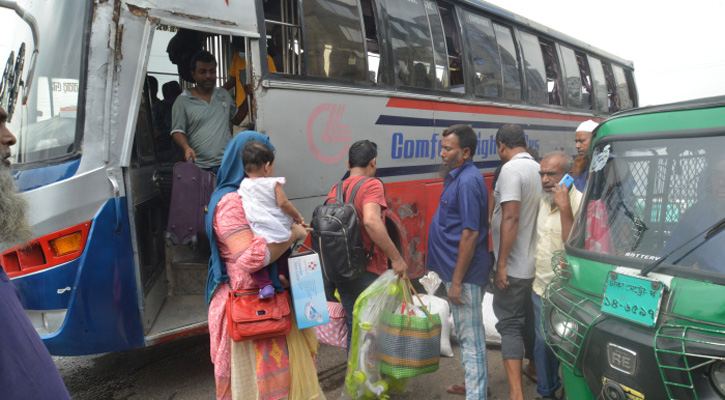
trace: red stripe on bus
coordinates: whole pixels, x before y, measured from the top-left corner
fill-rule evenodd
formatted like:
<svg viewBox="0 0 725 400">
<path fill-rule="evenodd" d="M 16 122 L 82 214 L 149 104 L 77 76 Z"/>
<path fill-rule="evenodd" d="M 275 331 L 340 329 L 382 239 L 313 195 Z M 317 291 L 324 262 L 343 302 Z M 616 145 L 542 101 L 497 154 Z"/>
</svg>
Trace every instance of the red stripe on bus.
<svg viewBox="0 0 725 400">
<path fill-rule="evenodd" d="M 488 114 L 519 117 L 574 121 L 584 121 L 592 119 L 601 123 L 602 118 L 597 118 L 582 116 L 575 116 L 571 115 L 532 111 L 486 106 L 465 105 L 427 101 L 396 98 L 391 98 L 385 107 L 434 111 L 453 112 L 479 114 Z"/>
</svg>

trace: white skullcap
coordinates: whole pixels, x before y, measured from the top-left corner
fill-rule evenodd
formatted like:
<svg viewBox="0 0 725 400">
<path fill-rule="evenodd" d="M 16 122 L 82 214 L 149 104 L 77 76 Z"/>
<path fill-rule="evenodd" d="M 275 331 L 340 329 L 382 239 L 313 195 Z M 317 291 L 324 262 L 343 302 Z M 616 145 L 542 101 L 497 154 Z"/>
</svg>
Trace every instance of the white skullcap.
<svg viewBox="0 0 725 400">
<path fill-rule="evenodd" d="M 581 123 L 576 130 L 576 132 L 582 131 L 591 133 L 598 125 L 598 123 L 592 120 L 588 120 L 586 121 Z"/>
</svg>

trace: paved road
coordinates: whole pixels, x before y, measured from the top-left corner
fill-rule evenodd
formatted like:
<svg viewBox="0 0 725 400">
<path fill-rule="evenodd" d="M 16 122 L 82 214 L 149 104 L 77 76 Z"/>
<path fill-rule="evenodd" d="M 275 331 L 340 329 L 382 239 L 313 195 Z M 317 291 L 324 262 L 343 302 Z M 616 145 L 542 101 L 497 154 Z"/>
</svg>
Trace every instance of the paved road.
<svg viewBox="0 0 725 400">
<path fill-rule="evenodd" d="M 201 336 L 143 349 L 99 355 L 78 357 L 53 357 L 74 400 L 96 400 L 101 399 L 124 400 L 214 400 L 213 366 L 210 361 L 208 336 Z M 462 380 L 463 375 L 458 348 L 454 345 L 455 358 L 441 358 L 440 371 L 411 379 L 405 392 L 391 395 L 391 399 L 464 399 L 445 393 L 445 386 Z M 318 372 L 322 386 L 329 400 L 338 400 L 342 389 L 346 365 L 344 350 L 323 345 L 318 360 Z M 491 347 L 488 351 L 490 384 L 493 399 L 507 399 L 508 391 L 499 351 Z M 524 377 L 526 400 L 536 397 L 534 384 Z"/>
</svg>

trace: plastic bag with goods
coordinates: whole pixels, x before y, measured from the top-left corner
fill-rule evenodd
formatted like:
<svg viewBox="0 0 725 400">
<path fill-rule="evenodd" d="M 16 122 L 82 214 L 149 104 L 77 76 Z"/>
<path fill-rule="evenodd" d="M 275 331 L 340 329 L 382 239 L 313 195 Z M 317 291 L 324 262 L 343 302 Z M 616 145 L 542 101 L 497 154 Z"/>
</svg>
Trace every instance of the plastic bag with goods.
<svg viewBox="0 0 725 400">
<path fill-rule="evenodd" d="M 434 295 L 438 288 L 442 282 L 439 276 L 432 270 L 418 280 L 423 286 L 427 294 L 419 296 L 431 314 L 439 314 L 442 326 L 440 346 L 440 356 L 453 357 L 454 355 L 451 347 L 450 338 L 453 322 L 449 303 L 445 300 Z M 414 298 L 414 305 L 421 305 L 417 298 Z"/>
</svg>

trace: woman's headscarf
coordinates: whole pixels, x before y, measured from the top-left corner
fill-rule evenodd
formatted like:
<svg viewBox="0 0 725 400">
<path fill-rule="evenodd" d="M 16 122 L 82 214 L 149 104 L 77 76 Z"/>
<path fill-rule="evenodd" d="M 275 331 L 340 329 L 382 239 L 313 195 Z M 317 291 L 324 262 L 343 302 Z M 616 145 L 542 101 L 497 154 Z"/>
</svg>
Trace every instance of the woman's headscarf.
<svg viewBox="0 0 725 400">
<path fill-rule="evenodd" d="M 216 187 L 211 196 L 205 219 L 207 237 L 210 239 L 211 254 L 209 265 L 206 292 L 206 301 L 208 305 L 212 295 L 219 284 L 229 280 L 227 273 L 226 266 L 219 253 L 215 238 L 213 224 L 216 206 L 224 195 L 238 190 L 244 175 L 244 171 L 241 152 L 245 144 L 250 140 L 255 140 L 266 144 L 271 150 L 275 150 L 268 136 L 254 131 L 245 131 L 236 135 L 227 145 L 216 179 Z"/>
</svg>

